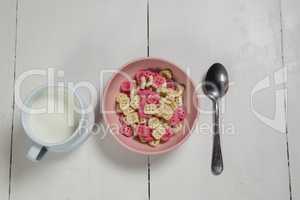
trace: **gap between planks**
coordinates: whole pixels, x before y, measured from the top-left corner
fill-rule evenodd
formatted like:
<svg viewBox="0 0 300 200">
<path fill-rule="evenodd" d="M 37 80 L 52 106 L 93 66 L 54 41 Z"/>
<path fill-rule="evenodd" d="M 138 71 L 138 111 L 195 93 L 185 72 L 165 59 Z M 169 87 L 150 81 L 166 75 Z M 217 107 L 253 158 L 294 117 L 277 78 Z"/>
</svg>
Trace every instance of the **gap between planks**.
<svg viewBox="0 0 300 200">
<path fill-rule="evenodd" d="M 15 29 L 14 48 L 14 52 L 13 71 L 13 85 L 12 104 L 12 116 L 11 125 L 10 144 L 10 148 L 9 165 L 9 169 L 8 196 L 8 200 L 12 199 L 11 198 L 12 184 L 12 172 L 13 154 L 13 134 L 14 130 L 15 106 L 15 86 L 16 74 L 17 56 L 17 45 L 18 37 L 17 39 L 18 33 L 18 14 L 19 2 L 20 1 L 16 0 L 15 15 Z"/>
<path fill-rule="evenodd" d="M 291 177 L 290 162 L 289 142 L 288 137 L 288 123 L 287 119 L 288 113 L 288 105 L 287 101 L 288 97 L 288 90 L 287 86 L 288 76 L 288 72 L 286 69 L 284 74 L 283 72 L 284 80 L 285 80 L 284 85 L 285 91 L 284 104 L 285 110 L 284 108 L 285 114 L 285 123 L 286 143 L 286 150 L 287 160 L 288 170 L 289 190 L 289 195 L 290 195 L 289 199 L 292 200 L 293 200 L 292 189 Z M 282 4 L 282 0 L 279 0 L 279 5 L 280 25 L 280 40 L 281 60 L 281 67 L 283 68 L 287 67 L 285 61 L 284 42 L 284 36 L 283 31 L 284 25 L 283 27 Z"/>
</svg>

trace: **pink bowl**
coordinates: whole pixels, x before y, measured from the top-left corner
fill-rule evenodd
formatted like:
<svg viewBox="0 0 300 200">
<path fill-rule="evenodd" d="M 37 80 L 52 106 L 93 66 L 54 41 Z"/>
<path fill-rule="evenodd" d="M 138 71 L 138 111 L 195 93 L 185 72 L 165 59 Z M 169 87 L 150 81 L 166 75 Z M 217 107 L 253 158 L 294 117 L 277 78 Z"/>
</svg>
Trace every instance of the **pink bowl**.
<svg viewBox="0 0 300 200">
<path fill-rule="evenodd" d="M 102 105 L 102 111 L 104 119 L 106 125 L 110 130 L 113 135 L 121 145 L 128 149 L 138 153 L 148 155 L 161 154 L 172 150 L 180 145 L 187 139 L 191 132 L 195 124 L 196 120 L 198 116 L 198 99 L 195 91 L 195 87 L 191 79 L 176 65 L 164 60 L 156 58 L 142 58 L 129 63 L 122 67 L 118 72 L 114 74 L 112 78 L 108 83 L 104 91 Z M 121 82 L 129 78 L 133 78 L 136 72 L 142 69 L 159 69 L 168 68 L 172 70 L 174 77 L 176 81 L 185 85 L 184 100 L 184 106 L 187 112 L 187 117 L 184 124 L 184 128 L 167 142 L 154 147 L 149 146 L 131 138 L 126 137 L 118 133 L 118 128 L 120 125 L 118 116 L 115 111 L 115 100 L 116 96 L 120 90 L 119 90 Z"/>
</svg>

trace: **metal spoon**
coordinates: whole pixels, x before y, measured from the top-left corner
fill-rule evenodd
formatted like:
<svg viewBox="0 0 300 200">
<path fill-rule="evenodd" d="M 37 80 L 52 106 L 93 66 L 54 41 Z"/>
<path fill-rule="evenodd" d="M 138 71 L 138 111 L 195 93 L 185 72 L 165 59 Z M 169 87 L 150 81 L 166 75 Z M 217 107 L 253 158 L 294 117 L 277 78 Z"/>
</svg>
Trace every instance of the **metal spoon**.
<svg viewBox="0 0 300 200">
<path fill-rule="evenodd" d="M 220 121 L 219 116 L 220 112 L 219 103 L 220 99 L 225 95 L 228 89 L 229 85 L 228 74 L 225 68 L 222 64 L 218 63 L 216 63 L 211 66 L 207 72 L 203 86 L 203 90 L 206 95 L 213 101 L 214 107 L 214 126 L 213 145 L 213 149 L 211 167 L 212 172 L 214 175 L 218 175 L 222 173 L 223 169 L 223 162 L 221 149 L 220 138 Z"/>
</svg>

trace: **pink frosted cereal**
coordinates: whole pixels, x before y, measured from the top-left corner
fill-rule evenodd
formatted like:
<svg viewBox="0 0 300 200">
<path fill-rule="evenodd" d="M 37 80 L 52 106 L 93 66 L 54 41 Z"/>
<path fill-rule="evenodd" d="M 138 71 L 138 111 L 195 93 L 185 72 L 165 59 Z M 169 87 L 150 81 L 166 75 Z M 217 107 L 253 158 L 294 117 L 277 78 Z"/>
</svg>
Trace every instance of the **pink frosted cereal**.
<svg viewBox="0 0 300 200">
<path fill-rule="evenodd" d="M 146 142 L 152 142 L 154 140 L 151 134 L 152 130 L 152 129 L 145 125 L 138 125 L 137 128 L 137 134 L 140 140 Z"/>
<path fill-rule="evenodd" d="M 130 92 L 130 90 L 132 86 L 131 82 L 127 80 L 126 80 L 122 82 L 120 88 L 121 91 L 126 93 Z"/>
<path fill-rule="evenodd" d="M 150 95 L 154 95 L 157 94 L 153 91 L 149 89 L 139 89 L 137 93 L 139 93 L 137 94 L 141 96 L 142 95 L 146 96 Z"/>
<path fill-rule="evenodd" d="M 152 94 L 154 95 L 149 95 L 147 98 L 147 103 L 150 104 L 159 104 L 160 98 L 161 97 L 157 94 Z"/>
<path fill-rule="evenodd" d="M 132 131 L 131 127 L 130 127 L 126 125 L 122 125 L 122 127 L 120 129 L 120 133 L 125 136 L 127 137 L 131 137 L 133 135 L 133 131 Z"/>
<path fill-rule="evenodd" d="M 186 117 L 186 114 L 183 108 L 184 107 L 178 107 L 175 111 L 175 113 L 177 116 L 181 121 L 185 119 L 184 118 Z"/>
<path fill-rule="evenodd" d="M 139 96 L 141 97 L 140 100 L 138 112 L 139 117 L 142 118 L 146 118 L 150 117 L 148 115 L 144 113 L 144 109 L 146 102 L 146 97 L 142 95 L 143 96 Z"/>
<path fill-rule="evenodd" d="M 155 88 L 161 87 L 165 82 L 166 84 L 166 79 L 162 76 L 158 74 L 154 76 L 153 82 L 153 86 L 157 87 Z"/>
<path fill-rule="evenodd" d="M 149 70 L 141 70 L 137 72 L 135 76 L 135 78 L 140 84 L 141 80 L 141 77 L 149 78 L 150 76 L 154 76 L 155 74 L 155 73 Z"/>
<path fill-rule="evenodd" d="M 155 74 L 156 73 L 149 70 L 145 70 L 143 73 L 143 75 L 147 78 L 151 77 L 149 76 L 154 76 Z"/>
<path fill-rule="evenodd" d="M 167 88 L 171 88 L 170 89 L 176 90 L 176 83 L 173 81 L 167 81 Z"/>
<path fill-rule="evenodd" d="M 181 122 L 180 118 L 178 117 L 179 116 L 174 113 L 169 121 L 169 123 L 171 126 L 175 126 Z"/>
<path fill-rule="evenodd" d="M 175 126 L 182 122 L 185 119 L 186 115 L 186 114 L 183 108 L 182 107 L 178 107 L 173 114 L 170 120 L 169 121 L 169 122 L 171 126 Z"/>
</svg>

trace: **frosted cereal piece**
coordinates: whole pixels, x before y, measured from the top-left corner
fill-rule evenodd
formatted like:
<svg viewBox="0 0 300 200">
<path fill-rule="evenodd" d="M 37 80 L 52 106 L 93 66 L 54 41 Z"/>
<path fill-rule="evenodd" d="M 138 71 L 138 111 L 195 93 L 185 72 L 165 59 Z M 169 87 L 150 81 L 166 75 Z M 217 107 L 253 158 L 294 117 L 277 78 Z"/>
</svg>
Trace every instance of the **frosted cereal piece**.
<svg viewBox="0 0 300 200">
<path fill-rule="evenodd" d="M 162 76 L 158 74 L 154 76 L 153 85 L 155 88 L 158 88 L 164 85 L 165 83 L 166 85 L 166 79 Z"/>
<path fill-rule="evenodd" d="M 176 90 L 176 83 L 173 81 L 167 81 L 166 85 L 167 83 L 167 88 L 171 89 Z"/>
<path fill-rule="evenodd" d="M 129 97 L 125 94 L 124 93 L 120 93 L 117 97 L 116 100 L 119 104 L 120 109 L 123 110 L 129 107 L 129 103 L 130 101 Z"/>
<path fill-rule="evenodd" d="M 139 96 L 141 97 L 140 100 L 138 112 L 138 114 L 140 118 L 145 118 L 148 116 L 144 113 L 144 109 L 146 102 L 146 98 L 143 96 Z"/>
<path fill-rule="evenodd" d="M 138 95 L 143 96 L 153 95 L 157 94 L 153 91 L 149 89 L 140 89 L 137 91 Z"/>
<path fill-rule="evenodd" d="M 141 77 L 144 76 L 144 72 L 145 71 L 141 70 L 139 71 L 135 74 L 135 78 L 139 84 L 141 81 Z"/>
<path fill-rule="evenodd" d="M 179 107 L 175 110 L 174 114 L 176 114 L 180 120 L 183 120 L 185 118 L 186 114 L 183 108 L 184 107 Z"/>
<path fill-rule="evenodd" d="M 173 133 L 177 133 L 182 130 L 183 126 L 182 123 L 180 123 L 178 124 L 173 127 L 172 128 Z"/>
<path fill-rule="evenodd" d="M 182 96 L 184 91 L 184 87 L 180 84 L 176 84 L 176 89 L 175 96 Z"/>
<path fill-rule="evenodd" d="M 162 112 L 161 117 L 166 120 L 170 120 L 172 116 L 172 114 L 167 113 L 163 113 Z"/>
<path fill-rule="evenodd" d="M 164 69 L 160 71 L 159 74 L 165 78 L 168 79 L 172 79 L 173 75 L 172 76 L 172 71 L 169 69 Z"/>
<path fill-rule="evenodd" d="M 146 87 L 149 87 L 153 85 L 153 76 L 151 76 L 153 75 L 149 76 L 146 82 Z"/>
<path fill-rule="evenodd" d="M 141 134 L 143 135 L 138 135 L 138 136 L 140 140 L 145 142 L 146 143 L 152 142 L 154 139 L 151 135 L 147 135 Z"/>
<path fill-rule="evenodd" d="M 132 87 L 132 83 L 130 81 L 126 80 L 122 82 L 120 88 L 121 91 L 126 93 L 130 92 L 130 91 Z"/>
<path fill-rule="evenodd" d="M 161 125 L 159 126 L 154 129 L 153 128 L 152 134 L 153 138 L 156 138 L 154 139 L 159 140 L 165 132 L 165 128 Z"/>
<path fill-rule="evenodd" d="M 160 103 L 163 104 L 172 104 L 172 101 L 171 101 L 165 97 L 161 97 L 160 99 Z"/>
<path fill-rule="evenodd" d="M 158 140 L 162 137 L 162 133 L 161 133 L 156 129 L 155 128 L 152 132 L 153 139 L 154 137 L 157 141 Z"/>
<path fill-rule="evenodd" d="M 141 89 L 145 89 L 146 85 L 146 78 L 143 76 L 142 75 L 140 85 Z"/>
<path fill-rule="evenodd" d="M 171 100 L 174 101 L 174 100 L 177 95 L 176 91 L 170 88 L 166 89 L 168 90 L 167 95 L 166 97 Z"/>
<path fill-rule="evenodd" d="M 119 103 L 123 101 L 125 101 L 129 98 L 128 97 L 125 93 L 119 93 L 116 97 L 116 101 Z"/>
<path fill-rule="evenodd" d="M 178 116 L 174 113 L 170 119 L 169 118 L 169 123 L 171 126 L 175 126 L 178 125 L 181 121 Z"/>
<path fill-rule="evenodd" d="M 160 141 L 158 140 L 153 140 L 153 141 L 148 143 L 151 147 L 155 147 L 159 145 L 160 143 Z"/>
<path fill-rule="evenodd" d="M 148 127 L 145 125 L 138 125 L 136 129 L 137 133 L 138 136 L 141 141 L 146 142 L 150 142 L 154 140 L 151 134 L 152 132 L 152 130 Z"/>
<path fill-rule="evenodd" d="M 165 119 L 166 120 L 170 120 L 173 114 L 173 110 L 172 109 L 169 105 L 165 104 L 161 104 L 159 110 L 159 116 Z"/>
<path fill-rule="evenodd" d="M 176 101 L 177 106 L 183 106 L 183 100 L 182 96 L 179 96 L 175 98 L 175 103 Z"/>
<path fill-rule="evenodd" d="M 160 125 L 160 120 L 159 119 L 155 117 L 151 117 L 148 121 L 148 126 L 153 129 L 154 129 Z"/>
<path fill-rule="evenodd" d="M 137 128 L 137 132 L 141 134 L 150 135 L 151 135 L 152 130 L 151 129 L 151 128 L 146 125 L 138 125 Z"/>
<path fill-rule="evenodd" d="M 160 96 L 157 94 L 153 95 L 149 95 L 147 98 L 147 103 L 150 104 L 159 104 L 160 100 Z"/>
<path fill-rule="evenodd" d="M 119 131 L 121 132 L 119 133 L 127 137 L 131 137 L 133 134 L 132 128 L 126 125 L 123 125 L 120 129 Z"/>
<path fill-rule="evenodd" d="M 117 104 L 116 102 L 115 107 L 115 109 L 118 114 L 124 113 L 123 112 L 120 107 L 118 102 Z"/>
<path fill-rule="evenodd" d="M 171 102 L 169 103 L 167 104 L 173 104 L 171 103 L 175 102 L 175 97 L 171 95 L 167 95 L 166 98 L 167 101 L 165 102 Z"/>
<path fill-rule="evenodd" d="M 143 74 L 146 78 L 150 78 L 152 76 L 153 77 L 156 73 L 149 70 L 145 70 L 143 73 Z"/>
<path fill-rule="evenodd" d="M 172 130 L 170 129 L 166 129 L 165 133 L 164 133 L 160 139 L 162 142 L 166 142 L 169 141 L 170 138 L 174 135 Z"/>
<path fill-rule="evenodd" d="M 127 100 L 125 101 L 123 101 L 119 102 L 119 106 L 122 111 L 123 111 L 129 108 L 130 107 L 129 102 L 129 97 L 127 102 Z"/>
<path fill-rule="evenodd" d="M 173 108 L 171 109 L 175 111 L 176 110 L 178 106 L 176 102 L 177 101 L 173 101 L 172 103 L 171 101 L 170 107 Z"/>
<path fill-rule="evenodd" d="M 149 78 L 150 76 L 154 76 L 156 73 L 149 70 L 142 70 L 138 71 L 135 75 L 135 79 L 140 83 L 141 81 L 141 77 L 144 76 L 145 78 Z"/>
<path fill-rule="evenodd" d="M 158 87 L 156 91 L 161 95 L 159 96 L 165 97 L 168 93 L 169 92 L 167 87 Z"/>
<path fill-rule="evenodd" d="M 126 116 L 135 111 L 134 109 L 129 106 L 128 107 L 122 110 L 124 115 Z"/>
<path fill-rule="evenodd" d="M 169 124 L 165 122 L 163 122 L 162 125 L 165 129 L 170 128 Z"/>
<path fill-rule="evenodd" d="M 128 116 L 127 114 L 125 118 L 128 124 L 133 125 L 131 124 L 139 123 L 139 118 L 137 112 L 131 112 L 133 113 L 129 113 Z"/>
<path fill-rule="evenodd" d="M 136 94 L 137 96 L 137 90 L 136 81 L 134 80 L 132 84 L 132 87 L 130 91 L 130 99 L 134 97 Z"/>
<path fill-rule="evenodd" d="M 142 117 L 140 117 L 140 124 L 147 124 L 147 119 Z"/>
<path fill-rule="evenodd" d="M 145 114 L 156 114 L 157 112 L 157 108 L 156 104 L 145 104 L 144 111 Z"/>
<path fill-rule="evenodd" d="M 132 97 L 130 101 L 130 106 L 134 109 L 138 109 L 139 108 L 140 96 L 136 95 Z"/>
</svg>

